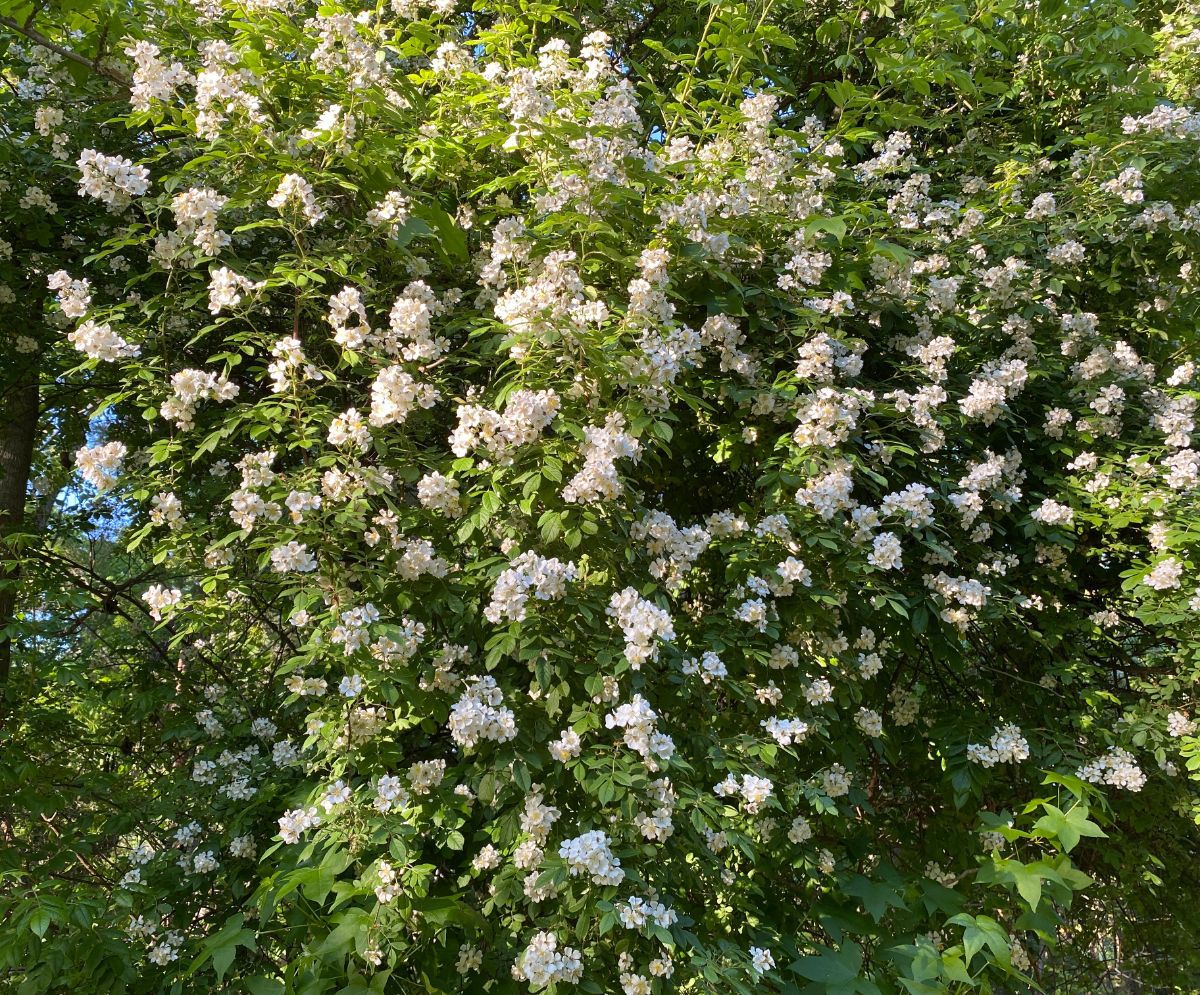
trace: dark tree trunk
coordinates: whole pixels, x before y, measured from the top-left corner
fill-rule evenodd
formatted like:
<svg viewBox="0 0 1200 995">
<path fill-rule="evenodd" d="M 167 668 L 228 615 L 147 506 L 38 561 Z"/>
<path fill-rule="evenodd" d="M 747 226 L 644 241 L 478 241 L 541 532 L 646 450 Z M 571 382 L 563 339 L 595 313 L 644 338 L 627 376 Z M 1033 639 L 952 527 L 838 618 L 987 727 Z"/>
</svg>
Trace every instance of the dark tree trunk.
<svg viewBox="0 0 1200 995">
<path fill-rule="evenodd" d="M 27 490 L 35 443 L 40 403 L 37 365 L 31 364 L 11 380 L 0 399 L 0 696 L 4 696 L 12 661 L 12 640 L 4 630 L 14 620 L 19 569 L 14 552 L 8 545 L 7 538 L 23 529 Z"/>
</svg>

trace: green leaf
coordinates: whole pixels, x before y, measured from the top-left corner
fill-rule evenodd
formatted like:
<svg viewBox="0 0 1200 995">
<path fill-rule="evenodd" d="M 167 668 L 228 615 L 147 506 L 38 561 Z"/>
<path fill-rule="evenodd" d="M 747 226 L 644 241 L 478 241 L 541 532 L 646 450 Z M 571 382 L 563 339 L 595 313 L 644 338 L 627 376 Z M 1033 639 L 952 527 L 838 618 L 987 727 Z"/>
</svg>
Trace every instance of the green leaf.
<svg viewBox="0 0 1200 995">
<path fill-rule="evenodd" d="M 1078 843 L 1081 837 L 1106 838 L 1106 835 L 1098 825 L 1088 819 L 1089 809 L 1083 805 L 1076 805 L 1067 813 L 1047 802 L 1042 804 L 1047 814 L 1038 819 L 1034 826 L 1035 832 L 1059 843 L 1064 852 L 1070 852 Z"/>
<path fill-rule="evenodd" d="M 804 228 L 810 235 L 823 232 L 827 232 L 833 235 L 841 243 L 847 231 L 847 225 L 841 217 L 821 217 L 807 223 Z"/>
<path fill-rule="evenodd" d="M 1031 865 L 1022 865 L 1014 861 L 1008 869 L 1022 898 L 1029 904 L 1031 910 L 1036 911 L 1042 893 L 1042 876 L 1036 867 Z"/>
<path fill-rule="evenodd" d="M 847 894 L 860 898 L 866 910 L 877 923 L 881 920 L 889 906 L 905 907 L 904 899 L 891 888 L 883 884 L 873 882 L 860 875 L 856 875 L 843 889 Z"/>
<path fill-rule="evenodd" d="M 562 514 L 554 511 L 546 511 L 539 520 L 540 534 L 544 542 L 550 543 L 557 539 L 562 533 Z"/>
<path fill-rule="evenodd" d="M 965 913 L 956 916 L 949 920 L 950 924 L 964 925 L 963 941 L 965 963 L 969 965 L 974 956 L 986 946 L 999 958 L 1007 962 L 1010 946 L 1007 932 L 994 920 L 986 916 L 974 917 Z"/>
<path fill-rule="evenodd" d="M 43 937 L 53 920 L 52 912 L 43 906 L 39 906 L 33 912 L 27 921 L 28 927 L 33 933 L 39 937 Z"/>
<path fill-rule="evenodd" d="M 236 954 L 236 946 L 224 946 L 213 950 L 212 961 L 218 980 L 222 980 L 229 968 L 232 964 Z"/>
<path fill-rule="evenodd" d="M 862 963 L 862 948 L 853 942 L 847 942 L 839 950 L 825 948 L 820 955 L 802 957 L 790 965 L 790 970 L 809 980 L 831 984 L 845 984 L 855 980 L 858 976 Z"/>
</svg>

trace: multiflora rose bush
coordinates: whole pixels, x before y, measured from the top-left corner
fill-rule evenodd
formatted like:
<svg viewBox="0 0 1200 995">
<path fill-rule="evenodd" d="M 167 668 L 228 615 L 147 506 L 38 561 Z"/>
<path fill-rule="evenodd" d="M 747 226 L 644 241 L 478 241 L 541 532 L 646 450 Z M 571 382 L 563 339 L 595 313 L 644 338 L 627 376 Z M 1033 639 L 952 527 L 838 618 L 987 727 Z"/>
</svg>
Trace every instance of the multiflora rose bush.
<svg viewBox="0 0 1200 995">
<path fill-rule="evenodd" d="M 152 548 L 165 573 L 142 596 L 191 669 L 222 672 L 196 722 L 207 738 L 190 768 L 195 804 L 132 835 L 122 894 L 154 984 L 241 984 L 254 991 L 533 989 L 576 983 L 584 991 L 896 990 L 1025 983 L 1072 927 L 1072 894 L 1113 872 L 1088 851 L 1118 846 L 1137 805 L 1187 832 L 1191 787 L 1174 758 L 1192 755 L 1189 540 L 1200 461 L 1193 449 L 1195 181 L 1198 118 L 1136 90 L 1106 125 L 1025 149 L 1005 131 L 871 130 L 851 118 L 823 122 L 767 70 L 769 49 L 790 43 L 768 20 L 714 4 L 670 86 L 639 70 L 601 18 L 579 25 L 567 9 L 399 3 L 379 8 L 172 9 L 129 45 L 132 125 L 149 135 L 140 162 L 96 147 L 78 149 L 80 188 L 120 229 L 96 254 L 137 260 L 127 294 L 87 301 L 77 273 L 48 274 L 84 366 L 123 381 L 110 404 L 145 416 L 158 437 L 134 453 L 117 437 L 79 450 L 83 479 L 142 509 L 129 543 Z"/>
</svg>

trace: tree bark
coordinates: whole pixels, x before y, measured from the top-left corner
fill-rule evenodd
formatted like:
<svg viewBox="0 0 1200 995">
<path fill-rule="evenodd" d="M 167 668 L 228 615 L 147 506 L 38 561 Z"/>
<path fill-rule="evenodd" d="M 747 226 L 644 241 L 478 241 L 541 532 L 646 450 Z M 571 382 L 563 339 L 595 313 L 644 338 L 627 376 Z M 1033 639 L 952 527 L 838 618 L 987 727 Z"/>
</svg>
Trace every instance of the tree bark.
<svg viewBox="0 0 1200 995">
<path fill-rule="evenodd" d="M 15 614 L 19 566 L 7 540 L 23 528 L 27 490 L 36 438 L 40 402 L 38 372 L 35 363 L 27 368 L 20 372 L 0 397 L 0 697 L 5 696 L 12 660 L 12 640 L 5 630 L 13 621 Z"/>
</svg>

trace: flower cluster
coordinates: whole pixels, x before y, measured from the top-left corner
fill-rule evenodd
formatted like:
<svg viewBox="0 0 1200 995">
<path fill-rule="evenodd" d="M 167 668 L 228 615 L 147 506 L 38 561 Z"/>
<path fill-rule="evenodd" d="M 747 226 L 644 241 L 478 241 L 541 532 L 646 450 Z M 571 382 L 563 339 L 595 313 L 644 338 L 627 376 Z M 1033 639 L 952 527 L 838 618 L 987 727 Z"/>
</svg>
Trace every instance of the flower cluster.
<svg viewBox="0 0 1200 995">
<path fill-rule="evenodd" d="M 657 660 L 660 652 L 659 643 L 674 641 L 675 634 L 670 615 L 663 609 L 641 598 L 635 588 L 628 588 L 613 594 L 606 612 L 613 618 L 625 637 L 625 656 L 634 670 L 639 669 L 643 663 Z"/>
<path fill-rule="evenodd" d="M 563 859 L 572 875 L 585 875 L 590 877 L 593 883 L 603 885 L 615 885 L 624 880 L 625 874 L 619 861 L 611 851 L 609 838 L 602 831 L 590 831 L 572 839 L 564 840 L 559 849 L 559 856 Z"/>
<path fill-rule="evenodd" d="M 135 164 L 127 158 L 105 155 L 93 149 L 84 149 L 76 164 L 80 172 L 79 191 L 81 195 L 96 198 L 116 210 L 124 208 L 135 198 L 145 195 L 149 190 L 149 172 L 145 167 Z"/>
<path fill-rule="evenodd" d="M 449 721 L 451 736 L 457 744 L 465 749 L 473 748 L 482 740 L 505 742 L 514 738 L 517 732 L 513 712 L 503 706 L 503 694 L 492 676 L 468 678 L 466 690 L 452 708 Z"/>
<path fill-rule="evenodd" d="M 489 621 L 497 623 L 505 619 L 520 621 L 526 617 L 526 607 L 530 597 L 543 601 L 562 599 L 566 592 L 566 585 L 577 578 L 578 572 L 575 562 L 563 562 L 555 558 L 544 558 L 531 551 L 526 551 L 515 558 L 508 569 L 504 570 L 496 580 L 490 603 L 483 611 Z"/>
<path fill-rule="evenodd" d="M 988 744 L 969 744 L 967 750 L 969 759 L 988 768 L 1001 763 L 1017 763 L 1029 758 L 1030 748 L 1019 727 L 1009 724 L 996 729 Z"/>
</svg>

